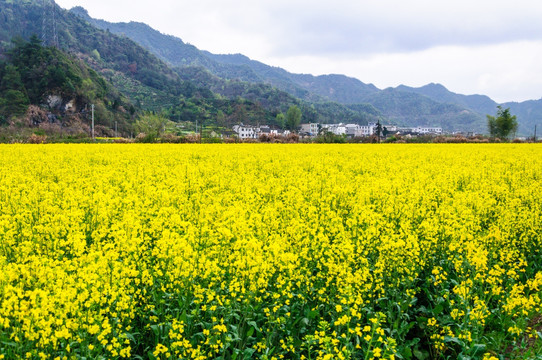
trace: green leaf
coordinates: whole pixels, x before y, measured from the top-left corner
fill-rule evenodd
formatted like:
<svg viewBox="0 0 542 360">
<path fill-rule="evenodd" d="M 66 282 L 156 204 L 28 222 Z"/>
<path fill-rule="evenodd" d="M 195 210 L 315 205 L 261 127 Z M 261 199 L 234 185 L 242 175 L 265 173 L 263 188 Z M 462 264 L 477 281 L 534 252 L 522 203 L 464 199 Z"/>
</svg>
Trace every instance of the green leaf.
<svg viewBox="0 0 542 360">
<path fill-rule="evenodd" d="M 256 322 L 254 321 L 250 321 L 246 323 L 249 325 L 255 330 L 259 332 L 260 332 L 259 328 Z"/>
<path fill-rule="evenodd" d="M 396 357 L 403 359 L 411 359 L 413 355 L 410 347 L 406 347 L 399 356 L 399 354 L 396 354 Z"/>
<path fill-rule="evenodd" d="M 420 342 L 420 338 L 415 338 L 405 343 L 406 348 L 410 353 L 412 356 L 412 352 L 410 351 L 410 347 L 412 347 L 416 345 Z"/>
<path fill-rule="evenodd" d="M 248 331 L 247 332 L 247 337 L 251 337 L 254 333 L 255 329 L 254 327 L 250 327 Z"/>
<path fill-rule="evenodd" d="M 415 320 L 417 320 L 419 326 L 422 330 L 426 328 L 427 327 L 427 323 L 428 319 L 427 317 L 419 317 Z"/>
<path fill-rule="evenodd" d="M 308 316 L 309 319 L 315 319 L 319 314 L 319 312 L 317 311 L 311 311 L 313 310 L 309 311 Z"/>
<path fill-rule="evenodd" d="M 134 335 L 140 334 L 138 333 L 125 333 L 126 338 L 131 341 L 131 342 L 136 343 L 136 340 Z"/>
<path fill-rule="evenodd" d="M 463 346 L 463 342 L 457 338 L 455 337 L 445 336 L 444 338 L 444 342 L 447 343 L 454 343 L 460 346 Z"/>
<path fill-rule="evenodd" d="M 159 336 L 160 334 L 160 327 L 162 326 L 158 325 L 152 325 L 150 326 L 153 332 L 156 336 Z"/>
<path fill-rule="evenodd" d="M 485 344 L 475 344 L 473 347 L 473 356 L 479 355 L 484 353 L 486 351 L 487 347 Z"/>
<path fill-rule="evenodd" d="M 252 357 L 256 350 L 252 348 L 248 348 L 243 351 L 244 356 L 244 359 L 248 359 L 252 358 Z"/>
<path fill-rule="evenodd" d="M 426 352 L 423 352 L 417 349 L 415 349 L 413 353 L 415 357 L 419 360 L 425 360 L 428 356 Z"/>
<path fill-rule="evenodd" d="M 8 346 L 17 347 L 17 343 L 13 342 L 8 342 L 2 341 L 1 343 Z"/>
</svg>

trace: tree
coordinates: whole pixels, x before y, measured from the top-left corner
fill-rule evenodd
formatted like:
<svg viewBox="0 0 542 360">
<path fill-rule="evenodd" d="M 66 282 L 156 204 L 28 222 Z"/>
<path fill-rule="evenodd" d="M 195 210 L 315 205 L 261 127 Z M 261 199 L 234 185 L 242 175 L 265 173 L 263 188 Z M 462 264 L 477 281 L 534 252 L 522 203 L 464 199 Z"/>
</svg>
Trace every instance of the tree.
<svg viewBox="0 0 542 360">
<path fill-rule="evenodd" d="M 20 75 L 15 66 L 8 64 L 0 73 L 2 76 L 0 83 L 0 114 L 6 119 L 10 117 L 24 114 L 29 104 L 29 100 L 24 86 L 21 80 Z"/>
<path fill-rule="evenodd" d="M 488 125 L 488 129 L 491 137 L 507 138 L 508 137 L 517 130 L 518 125 L 516 116 L 510 114 L 510 108 L 503 109 L 501 106 L 497 106 L 498 109 L 496 117 L 487 114 Z"/>
<path fill-rule="evenodd" d="M 285 117 L 283 113 L 280 113 L 276 115 L 276 120 L 275 118 L 276 124 L 277 126 L 282 129 L 285 127 Z"/>
<path fill-rule="evenodd" d="M 16 116 L 21 115 L 25 113 L 27 109 L 29 104 L 28 99 L 25 94 L 20 91 L 16 90 L 8 90 L 2 94 L 2 98 L 0 98 L 0 114 L 4 115 L 6 119 L 12 116 Z"/>
<path fill-rule="evenodd" d="M 154 114 L 147 112 L 140 116 L 135 125 L 135 129 L 140 133 L 144 134 L 143 142 L 154 142 L 162 135 L 170 121 L 166 117 L 159 115 Z"/>
<path fill-rule="evenodd" d="M 296 105 L 292 105 L 288 110 L 286 116 L 286 120 L 285 124 L 287 129 L 292 130 L 296 130 L 299 126 L 301 122 L 301 120 L 302 114 L 300 109 Z"/>
<path fill-rule="evenodd" d="M 383 136 L 383 131 L 382 126 L 379 120 L 376 125 L 375 128 L 374 132 L 378 139 L 379 144 L 381 140 L 381 138 L 382 134 Z"/>
</svg>

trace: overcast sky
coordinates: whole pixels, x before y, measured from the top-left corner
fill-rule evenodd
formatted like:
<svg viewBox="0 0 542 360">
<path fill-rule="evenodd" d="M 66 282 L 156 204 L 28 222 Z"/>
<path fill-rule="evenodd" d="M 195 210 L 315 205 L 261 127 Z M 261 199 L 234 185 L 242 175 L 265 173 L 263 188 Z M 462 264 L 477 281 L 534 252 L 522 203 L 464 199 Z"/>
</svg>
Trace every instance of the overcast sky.
<svg viewBox="0 0 542 360">
<path fill-rule="evenodd" d="M 381 88 L 400 85 L 421 86 L 431 82 L 441 83 L 452 91 L 465 94 L 485 94 L 499 102 L 542 99 L 542 1 L 534 0 L 357 0 L 335 0 L 331 1 L 305 0 L 200 0 L 196 1 L 162 0 L 56 0 L 57 4 L 66 9 L 79 5 L 87 9 L 92 17 L 114 22 L 138 21 L 143 22 L 164 33 L 176 36 L 200 49 L 216 53 L 241 53 L 253 59 L 297 73 L 324 74 L 344 74 Z"/>
</svg>

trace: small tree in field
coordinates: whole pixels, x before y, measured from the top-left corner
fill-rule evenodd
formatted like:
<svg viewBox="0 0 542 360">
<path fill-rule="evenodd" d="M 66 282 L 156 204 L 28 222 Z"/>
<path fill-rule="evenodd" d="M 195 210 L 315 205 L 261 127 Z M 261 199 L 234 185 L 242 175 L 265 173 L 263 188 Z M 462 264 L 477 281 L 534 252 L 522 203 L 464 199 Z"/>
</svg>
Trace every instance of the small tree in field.
<svg viewBox="0 0 542 360">
<path fill-rule="evenodd" d="M 167 126 L 170 122 L 168 119 L 161 115 L 154 114 L 149 112 L 140 115 L 135 125 L 135 128 L 139 133 L 144 134 L 142 138 L 144 142 L 155 142 L 165 131 Z"/>
<path fill-rule="evenodd" d="M 516 132 L 518 125 L 516 116 L 510 114 L 510 109 L 508 108 L 504 109 L 500 106 L 498 106 L 497 116 L 495 117 L 487 114 L 488 125 L 488 129 L 491 137 L 495 137 L 504 138 L 508 138 L 511 134 Z"/>
</svg>

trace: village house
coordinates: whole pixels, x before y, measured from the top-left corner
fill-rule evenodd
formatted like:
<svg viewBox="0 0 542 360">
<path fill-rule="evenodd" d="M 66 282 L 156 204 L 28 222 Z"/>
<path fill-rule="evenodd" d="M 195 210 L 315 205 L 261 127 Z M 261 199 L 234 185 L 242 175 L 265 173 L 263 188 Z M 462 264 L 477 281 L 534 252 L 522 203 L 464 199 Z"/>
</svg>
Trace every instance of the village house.
<svg viewBox="0 0 542 360">
<path fill-rule="evenodd" d="M 300 134 L 311 137 L 319 135 L 322 131 L 331 133 L 340 136 L 345 136 L 350 138 L 357 137 L 366 137 L 375 135 L 378 127 L 378 123 L 369 123 L 368 125 L 350 124 L 328 124 L 309 123 L 301 125 Z M 267 125 L 261 126 L 257 126 L 240 124 L 233 126 L 234 133 L 241 139 L 257 139 L 262 135 L 287 136 L 291 131 L 274 129 Z M 387 124 L 389 125 L 382 124 L 381 127 L 384 133 L 405 135 L 409 134 L 414 135 L 443 135 L 443 130 L 439 127 L 418 126 L 416 127 L 399 127 L 395 125 Z"/>
<path fill-rule="evenodd" d="M 348 137 L 358 137 L 371 136 L 375 134 L 376 128 L 376 124 L 361 125 L 355 124 L 345 124 L 328 124 L 322 125 L 323 129 L 336 135 L 344 135 Z"/>
<path fill-rule="evenodd" d="M 317 136 L 319 131 L 319 124 L 317 123 L 309 123 L 305 124 L 301 124 L 301 128 L 300 132 L 308 134 L 310 136 Z"/>
<path fill-rule="evenodd" d="M 338 124 L 322 124 L 321 129 L 322 127 L 322 130 L 329 132 L 335 135 L 345 135 L 346 133 L 346 128 L 344 124 L 340 123 Z"/>
<path fill-rule="evenodd" d="M 235 125 L 233 126 L 233 130 L 240 139 L 257 139 L 259 136 L 260 132 L 260 128 L 256 126 L 239 124 L 240 125 Z"/>
<path fill-rule="evenodd" d="M 286 136 L 292 133 L 288 130 L 276 129 L 272 129 L 271 127 L 266 125 L 262 126 L 257 126 L 238 124 L 240 125 L 234 125 L 233 128 L 234 133 L 242 140 L 247 139 L 258 139 L 262 135 L 282 136 Z"/>
<path fill-rule="evenodd" d="M 418 134 L 425 135 L 429 134 L 436 135 L 442 135 L 442 128 L 438 127 L 425 127 L 419 126 L 415 128 L 412 131 Z"/>
</svg>

